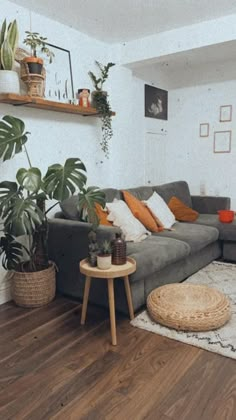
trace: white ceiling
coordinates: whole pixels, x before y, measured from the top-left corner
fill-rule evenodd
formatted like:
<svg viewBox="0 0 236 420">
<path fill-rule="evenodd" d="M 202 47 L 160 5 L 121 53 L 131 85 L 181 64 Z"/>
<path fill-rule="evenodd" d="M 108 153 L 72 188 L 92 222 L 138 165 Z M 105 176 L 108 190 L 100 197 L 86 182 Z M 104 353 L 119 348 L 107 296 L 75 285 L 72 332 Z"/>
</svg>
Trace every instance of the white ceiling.
<svg viewBox="0 0 236 420">
<path fill-rule="evenodd" d="M 49 17 L 60 22 L 70 26 L 97 39 L 107 42 L 124 42 L 144 37 L 155 33 L 193 24 L 199 22 L 214 19 L 222 16 L 236 13 L 236 0 L 124 0 L 16 0 L 12 0 L 12 2 L 30 9 L 35 12 Z"/>
</svg>

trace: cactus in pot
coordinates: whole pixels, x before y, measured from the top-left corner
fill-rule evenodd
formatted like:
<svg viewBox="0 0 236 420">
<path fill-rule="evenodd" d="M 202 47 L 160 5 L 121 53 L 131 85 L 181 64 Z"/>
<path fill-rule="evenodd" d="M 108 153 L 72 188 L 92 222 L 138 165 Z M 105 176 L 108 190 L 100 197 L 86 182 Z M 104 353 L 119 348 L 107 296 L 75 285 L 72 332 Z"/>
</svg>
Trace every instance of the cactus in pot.
<svg viewBox="0 0 236 420">
<path fill-rule="evenodd" d="M 18 45 L 19 32 L 18 30 L 17 21 L 15 20 L 7 25 L 6 18 L 1 26 L 0 33 L 0 93 L 19 93 L 20 88 L 19 83 L 19 78 L 17 72 L 13 71 L 16 49 Z"/>
</svg>

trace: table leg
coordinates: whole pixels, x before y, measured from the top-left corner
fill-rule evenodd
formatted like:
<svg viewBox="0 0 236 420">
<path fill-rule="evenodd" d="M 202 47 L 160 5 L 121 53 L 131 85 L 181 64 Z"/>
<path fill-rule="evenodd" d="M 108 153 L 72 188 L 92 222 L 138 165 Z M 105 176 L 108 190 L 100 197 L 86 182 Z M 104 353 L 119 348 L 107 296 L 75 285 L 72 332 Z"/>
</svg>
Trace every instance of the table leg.
<svg viewBox="0 0 236 420">
<path fill-rule="evenodd" d="M 129 311 L 130 319 L 134 319 L 134 313 L 132 299 L 130 287 L 129 281 L 129 277 L 128 276 L 124 276 L 124 282 L 126 294 L 128 306 Z"/>
<path fill-rule="evenodd" d="M 84 291 L 83 301 L 81 317 L 81 324 L 84 325 L 85 323 L 86 315 L 87 311 L 87 307 L 89 294 L 91 282 L 91 277 L 86 276 L 85 286 Z"/>
<path fill-rule="evenodd" d="M 112 341 L 112 345 L 117 345 L 116 330 L 115 308 L 114 291 L 114 282 L 113 278 L 109 278 L 108 281 L 108 291 L 109 305 L 110 317 L 111 335 Z"/>
</svg>

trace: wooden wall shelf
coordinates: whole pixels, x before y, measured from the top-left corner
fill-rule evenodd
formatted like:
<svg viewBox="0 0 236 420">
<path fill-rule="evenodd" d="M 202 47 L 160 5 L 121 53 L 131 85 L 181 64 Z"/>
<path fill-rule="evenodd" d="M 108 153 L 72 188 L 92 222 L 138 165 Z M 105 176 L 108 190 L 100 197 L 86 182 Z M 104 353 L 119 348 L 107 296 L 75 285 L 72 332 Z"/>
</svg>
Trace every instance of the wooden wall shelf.
<svg viewBox="0 0 236 420">
<path fill-rule="evenodd" d="M 86 108 L 76 105 L 63 103 L 59 102 L 50 101 L 42 98 L 38 98 L 29 96 L 23 96 L 15 94 L 0 94 L 0 103 L 10 104 L 16 106 L 25 106 L 31 108 L 67 113 L 80 115 L 85 116 L 99 116 L 97 109 L 92 107 Z M 112 112 L 113 117 L 115 114 L 115 112 Z"/>
</svg>

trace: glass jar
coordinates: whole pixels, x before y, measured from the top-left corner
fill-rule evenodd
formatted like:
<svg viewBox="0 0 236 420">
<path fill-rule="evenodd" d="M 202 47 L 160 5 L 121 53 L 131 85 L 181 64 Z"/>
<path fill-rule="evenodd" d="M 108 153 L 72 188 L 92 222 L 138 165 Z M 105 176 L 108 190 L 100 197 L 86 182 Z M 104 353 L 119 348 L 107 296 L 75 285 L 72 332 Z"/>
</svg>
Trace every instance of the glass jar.
<svg viewBox="0 0 236 420">
<path fill-rule="evenodd" d="M 126 243 L 124 239 L 122 238 L 121 233 L 116 233 L 116 237 L 112 242 L 112 264 L 117 265 L 121 265 L 126 263 Z"/>
</svg>

